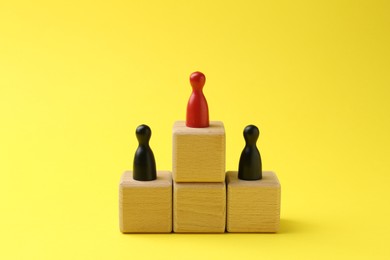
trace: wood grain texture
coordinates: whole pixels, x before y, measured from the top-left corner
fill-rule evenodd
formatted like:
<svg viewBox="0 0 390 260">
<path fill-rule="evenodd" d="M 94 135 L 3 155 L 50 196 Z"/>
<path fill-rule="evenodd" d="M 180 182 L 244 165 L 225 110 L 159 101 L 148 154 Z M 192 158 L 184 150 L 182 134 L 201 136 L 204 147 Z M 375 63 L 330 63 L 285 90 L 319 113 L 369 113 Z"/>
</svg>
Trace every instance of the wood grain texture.
<svg viewBox="0 0 390 260">
<path fill-rule="evenodd" d="M 278 179 L 275 173 L 271 172 L 263 172 L 263 177 L 261 180 L 249 181 L 238 179 L 238 173 L 235 171 L 231 171 L 226 173 L 227 191 L 227 232 L 277 232 L 280 225 L 280 205 L 281 187 Z"/>
<path fill-rule="evenodd" d="M 119 213 L 120 231 L 124 233 L 167 233 L 172 232 L 172 179 L 171 172 L 165 171 L 157 171 L 157 179 L 152 181 L 138 181 L 133 179 L 132 171 L 127 171 L 123 173 L 120 181 L 119 190 Z"/>
<path fill-rule="evenodd" d="M 174 183 L 174 232 L 183 233 L 221 233 L 225 231 L 226 217 L 226 186 L 224 182 L 220 183 Z"/>
<path fill-rule="evenodd" d="M 176 121 L 173 127 L 173 138 L 172 161 L 173 178 L 175 182 L 224 182 L 225 178 L 225 131 L 223 123 L 218 121 L 211 121 L 209 127 L 203 128 L 190 128 L 186 126 L 184 121 Z"/>
</svg>

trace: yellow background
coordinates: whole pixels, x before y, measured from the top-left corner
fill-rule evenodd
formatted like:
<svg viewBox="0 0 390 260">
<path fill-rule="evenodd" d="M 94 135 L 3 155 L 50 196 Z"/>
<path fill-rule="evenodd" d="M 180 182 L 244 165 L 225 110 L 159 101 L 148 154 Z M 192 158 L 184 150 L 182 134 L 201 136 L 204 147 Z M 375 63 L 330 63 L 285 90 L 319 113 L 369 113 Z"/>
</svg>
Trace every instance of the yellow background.
<svg viewBox="0 0 390 260">
<path fill-rule="evenodd" d="M 390 211 L 389 206 L 390 116 L 390 5 L 388 1 L 335 1 L 0 1 L 0 259 L 236 259 L 370 259 L 390 258 Z M 118 184 L 121 173 L 131 167 L 136 146 L 135 129 L 141 123 L 149 124 L 153 132 L 151 143 L 159 169 L 171 169 L 171 130 L 174 120 L 184 120 L 186 106 L 191 90 L 188 80 L 189 74 L 196 70 L 205 72 L 207 80 L 204 90 L 209 104 L 210 119 L 224 121 L 227 135 L 227 170 L 236 170 L 244 142 L 241 131 L 248 124 L 258 125 L 261 132 L 258 146 L 262 155 L 264 169 L 276 171 L 282 184 L 281 230 L 278 234 L 124 235 L 118 231 Z"/>
</svg>

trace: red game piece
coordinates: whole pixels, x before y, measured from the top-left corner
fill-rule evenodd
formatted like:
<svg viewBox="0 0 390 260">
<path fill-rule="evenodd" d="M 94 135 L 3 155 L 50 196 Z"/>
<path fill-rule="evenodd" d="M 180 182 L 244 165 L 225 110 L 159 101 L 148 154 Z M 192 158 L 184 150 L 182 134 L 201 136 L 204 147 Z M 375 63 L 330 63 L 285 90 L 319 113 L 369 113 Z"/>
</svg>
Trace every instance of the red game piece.
<svg viewBox="0 0 390 260">
<path fill-rule="evenodd" d="M 190 81 L 192 88 L 192 93 L 189 99 L 187 107 L 186 126 L 194 128 L 204 128 L 209 126 L 209 121 L 208 106 L 207 101 L 202 91 L 203 87 L 205 83 L 206 79 L 204 74 L 200 72 L 195 72 L 190 75 Z"/>
</svg>

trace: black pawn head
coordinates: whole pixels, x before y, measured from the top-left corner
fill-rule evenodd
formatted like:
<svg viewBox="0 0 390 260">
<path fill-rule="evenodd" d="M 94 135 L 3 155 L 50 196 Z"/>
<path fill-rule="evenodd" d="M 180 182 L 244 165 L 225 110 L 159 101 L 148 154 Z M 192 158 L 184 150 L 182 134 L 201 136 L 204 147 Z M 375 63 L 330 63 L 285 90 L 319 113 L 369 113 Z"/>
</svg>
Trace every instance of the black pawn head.
<svg viewBox="0 0 390 260">
<path fill-rule="evenodd" d="M 136 136 L 138 140 L 139 144 L 134 157 L 133 170 L 133 179 L 140 181 L 151 181 L 157 179 L 156 172 L 156 165 L 154 155 L 149 145 L 149 141 L 151 137 L 151 129 L 146 125 L 139 125 L 136 130 Z"/>
<path fill-rule="evenodd" d="M 140 145 L 146 145 L 148 144 L 151 137 L 151 130 L 149 126 L 143 124 L 139 126 L 138 126 L 136 130 L 136 136 L 138 141 Z"/>
<path fill-rule="evenodd" d="M 247 145 L 255 145 L 258 139 L 260 133 L 258 128 L 254 125 L 247 125 L 249 126 L 245 127 L 243 134 Z"/>
</svg>

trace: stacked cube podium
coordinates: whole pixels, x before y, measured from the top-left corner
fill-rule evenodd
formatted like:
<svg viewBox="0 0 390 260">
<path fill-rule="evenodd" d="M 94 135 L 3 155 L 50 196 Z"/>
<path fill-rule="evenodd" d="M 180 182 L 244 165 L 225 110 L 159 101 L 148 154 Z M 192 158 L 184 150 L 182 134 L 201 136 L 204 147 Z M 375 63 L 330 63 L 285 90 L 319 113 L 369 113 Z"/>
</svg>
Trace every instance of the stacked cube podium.
<svg viewBox="0 0 390 260">
<path fill-rule="evenodd" d="M 280 214 L 280 184 L 275 173 L 271 172 L 264 172 L 261 180 L 251 181 L 239 180 L 237 171 L 225 171 L 226 141 L 225 129 L 223 123 L 219 121 L 210 121 L 209 127 L 203 128 L 193 128 L 187 127 L 185 121 L 178 121 L 174 123 L 172 134 L 172 172 L 162 171 L 157 172 L 157 180 L 151 181 L 139 181 L 133 180 L 131 171 L 125 172 L 122 176 L 119 189 L 119 210 L 120 230 L 124 233 L 167 233 L 171 232 L 180 233 L 211 233 L 236 232 L 275 232 L 279 230 Z"/>
<path fill-rule="evenodd" d="M 172 136 L 173 142 L 172 150 L 173 184 L 173 231 L 179 233 L 221 233 L 225 231 L 226 217 L 226 196 L 225 173 L 225 131 L 223 123 L 218 121 L 211 121 L 209 127 L 205 128 L 194 128 L 186 127 L 185 121 L 178 121 L 174 123 Z"/>
</svg>

